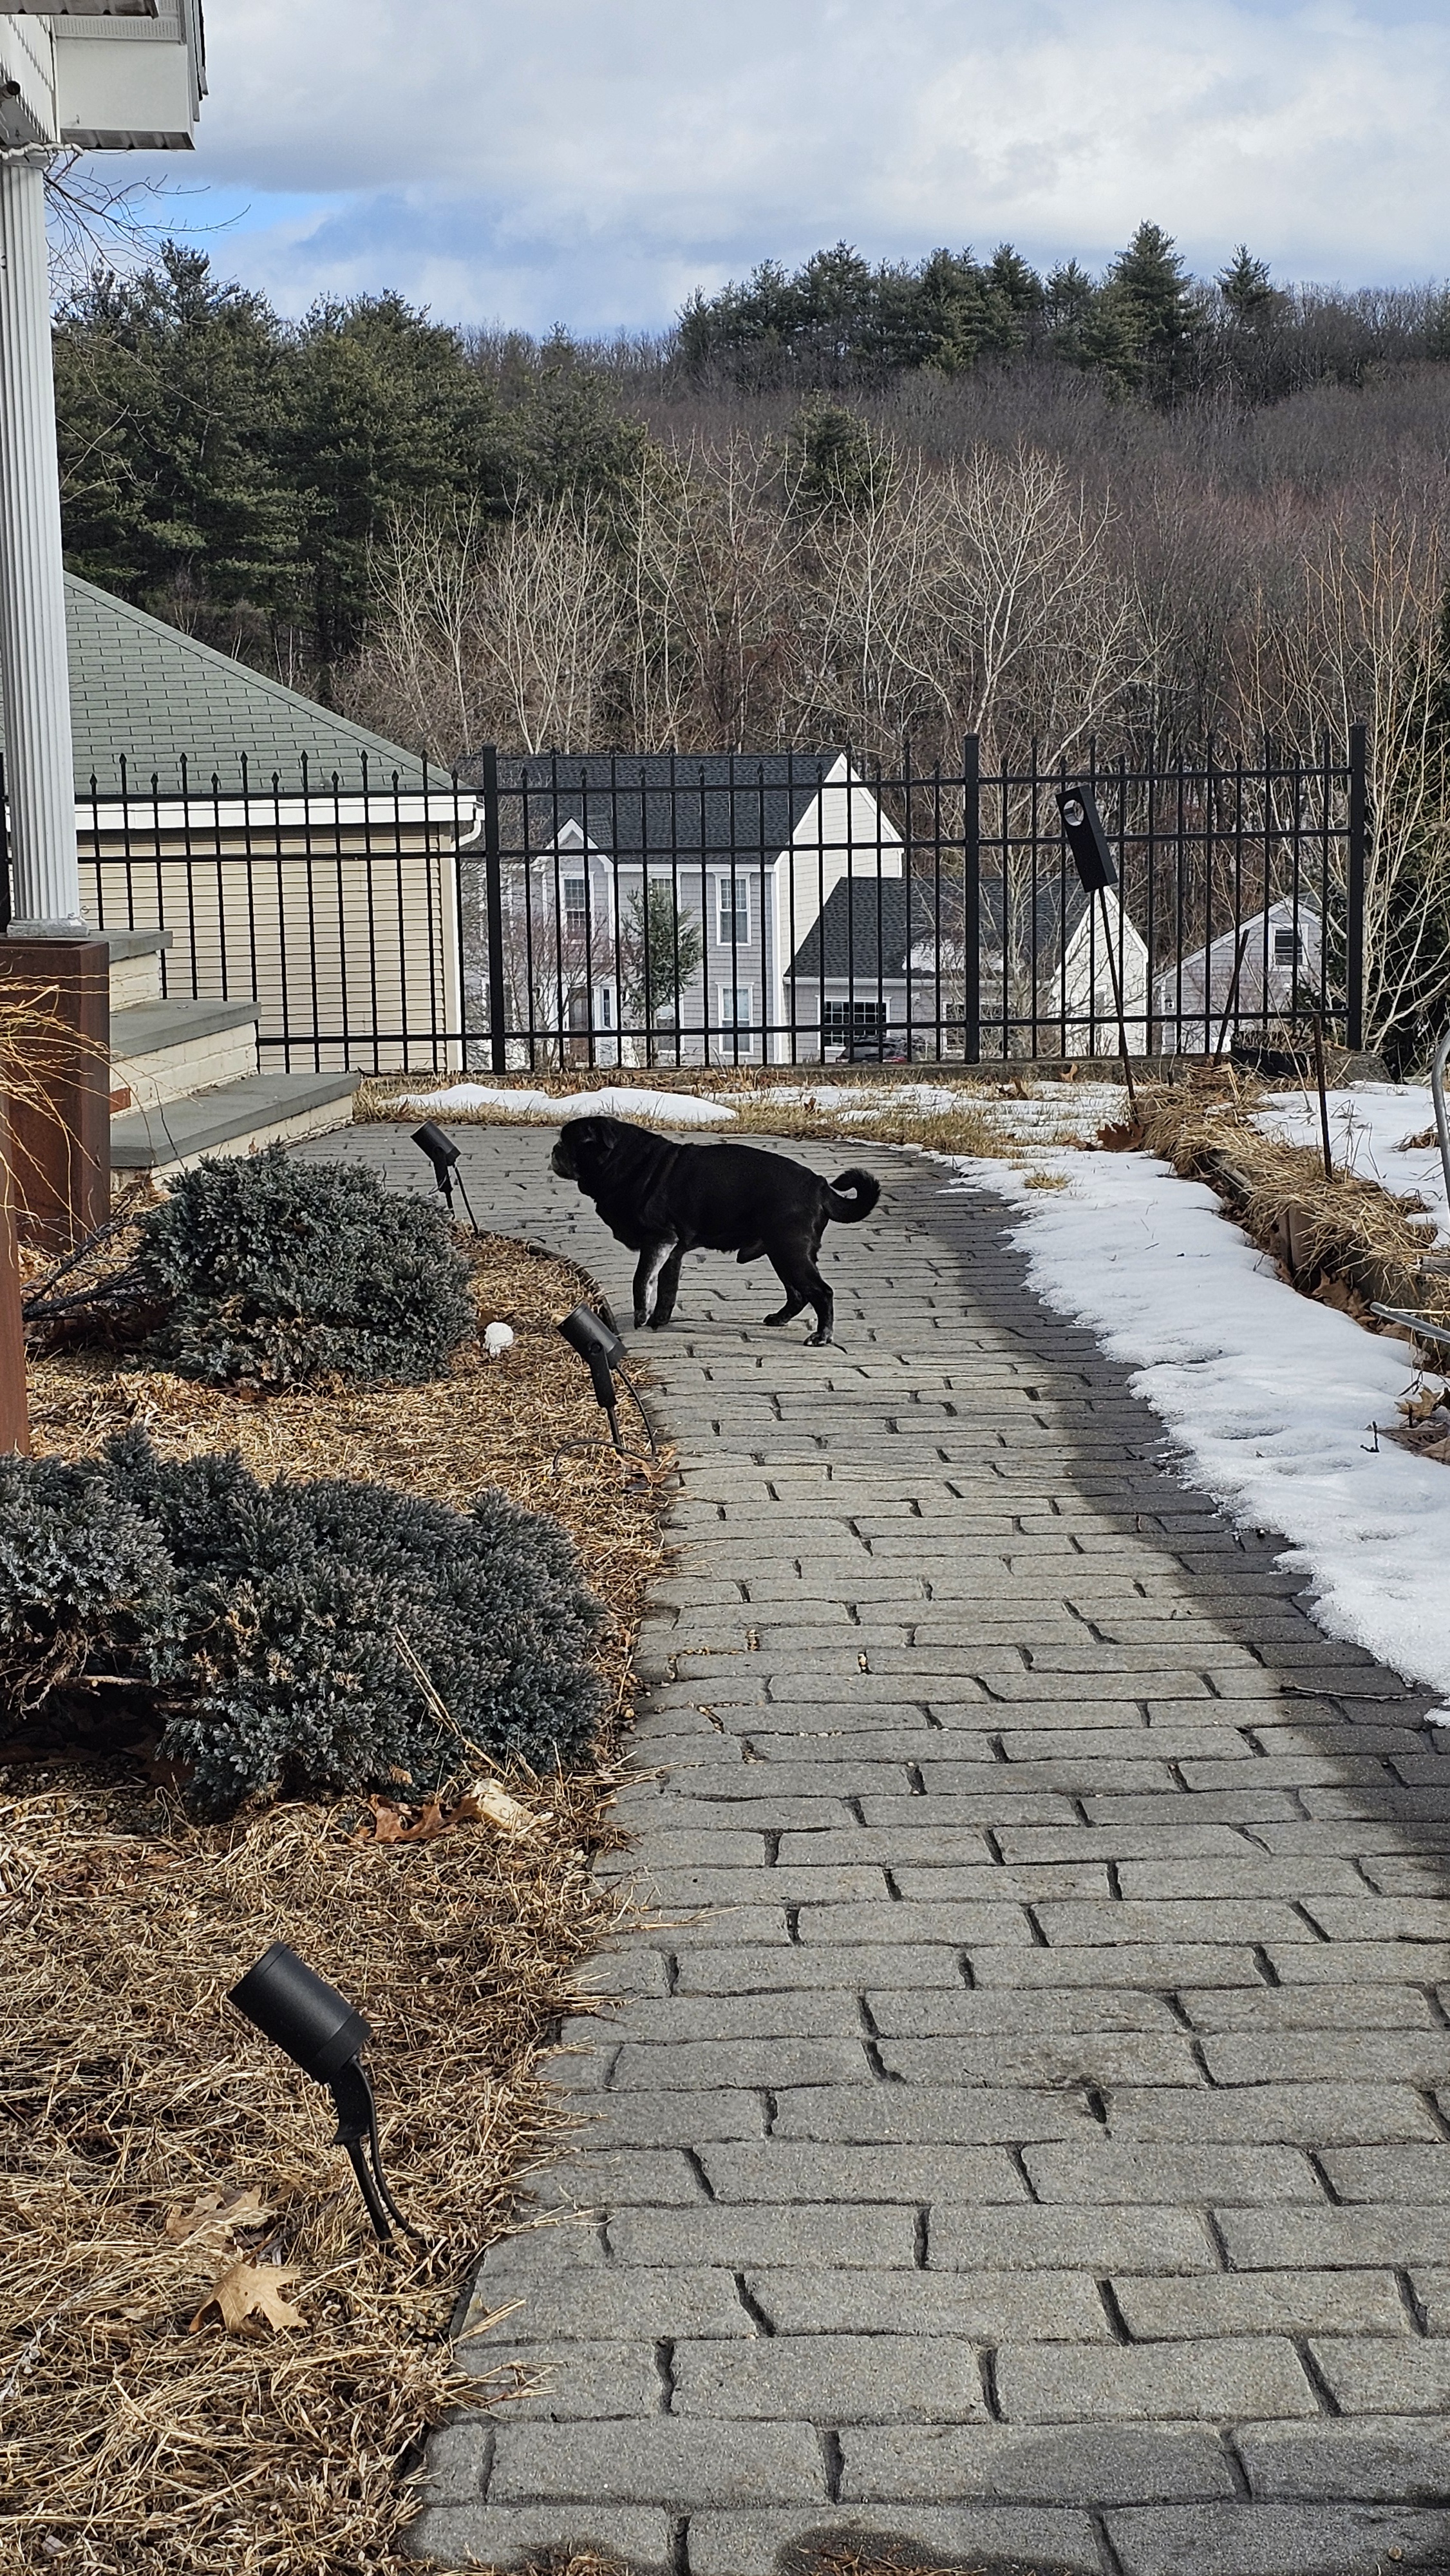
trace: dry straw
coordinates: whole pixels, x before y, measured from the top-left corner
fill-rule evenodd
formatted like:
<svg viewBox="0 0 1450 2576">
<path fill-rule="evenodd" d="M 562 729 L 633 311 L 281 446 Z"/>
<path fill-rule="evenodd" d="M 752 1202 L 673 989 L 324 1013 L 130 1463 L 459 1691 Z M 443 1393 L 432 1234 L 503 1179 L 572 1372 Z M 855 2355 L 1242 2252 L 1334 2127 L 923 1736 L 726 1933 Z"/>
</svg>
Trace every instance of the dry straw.
<svg viewBox="0 0 1450 2576">
<path fill-rule="evenodd" d="M 199 1829 L 129 1761 L 0 1767 L 0 2569 L 141 2576 L 403 2576 L 422 2432 L 471 2393 L 446 2340 L 450 2310 L 474 2258 L 510 2220 L 521 2179 L 558 2138 L 561 2110 L 536 2071 L 574 1970 L 616 1918 L 617 1901 L 592 1878 L 591 1855 L 609 1840 L 610 1756 L 589 1776 L 508 1774 L 503 1785 L 534 1821 L 519 1832 L 503 1802 L 475 1796 L 418 1815 L 375 1801 L 283 1805 Z M 37 1449 L 73 1456 L 125 1421 L 142 1421 L 166 1456 L 235 1444 L 254 1471 L 374 1475 L 458 1503 L 487 1482 L 564 1520 L 613 1619 L 601 1651 L 616 1712 L 627 1711 L 630 1637 L 661 1547 L 656 1514 L 602 1450 L 550 1470 L 555 1449 L 595 1427 L 590 1386 L 552 1327 L 589 1283 L 569 1265 L 490 1238 L 475 1259 L 481 1321 L 506 1317 L 517 1339 L 501 1362 L 465 1350 L 451 1379 L 426 1388 L 317 1392 L 255 1402 L 84 1352 L 47 1358 L 34 1369 Z M 429 2242 L 391 2262 L 375 2248 L 322 2095 L 225 2004 L 229 1984 L 279 1937 L 340 1986 L 372 2021 L 385 2158 L 401 2202 Z M 254 2273 L 303 2323 L 226 2325 L 211 2295 L 226 2274 L 249 2296 Z M 500 2325 L 492 2399 L 518 2385 Z"/>
<path fill-rule="evenodd" d="M 1290 1145 L 1263 1133 L 1252 1121 L 1257 1098 L 1229 1082 L 1154 1087 L 1142 1097 L 1143 1143 L 1185 1177 L 1205 1181 L 1218 1192 L 1251 1239 L 1273 1254 L 1297 1286 L 1369 1323 L 1373 1301 L 1407 1308 L 1450 1321 L 1450 1276 L 1426 1266 L 1435 1252 L 1435 1225 L 1418 1196 L 1392 1194 L 1380 1182 L 1342 1170 L 1327 1179 L 1319 1148 Z"/>
<path fill-rule="evenodd" d="M 941 1068 L 951 1095 L 940 1108 L 924 1104 L 921 1094 L 930 1088 L 919 1069 L 903 1068 L 900 1075 L 850 1067 L 814 1074 L 809 1068 L 713 1067 L 692 1070 L 575 1068 L 485 1079 L 490 1087 L 536 1090 L 551 1099 L 617 1084 L 663 1091 L 686 1091 L 721 1104 L 734 1115 L 720 1120 L 721 1132 L 733 1137 L 761 1133 L 809 1142 L 855 1135 L 870 1143 L 913 1146 L 946 1154 L 1017 1160 L 1035 1147 L 1082 1142 L 1080 1123 L 1072 1118 L 1071 1077 L 1044 1065 L 1024 1073 L 960 1067 Z M 399 1104 L 417 1098 L 417 1076 L 384 1076 L 363 1083 L 355 1097 L 355 1117 L 364 1124 L 420 1114 Z M 1044 1113 L 1027 1134 L 999 1104 L 1031 1098 Z M 498 1122 L 495 1108 L 447 1109 L 449 1125 Z M 671 1130 L 669 1110 L 629 1112 L 631 1123 Z M 557 1124 L 557 1112 L 544 1108 L 524 1113 L 519 1123 Z M 1092 1081 L 1112 1082 L 1116 1068 L 1107 1060 Z M 1051 1114 L 1061 1085 L 1061 1116 Z M 859 1096 L 869 1086 L 869 1107 Z"/>
</svg>

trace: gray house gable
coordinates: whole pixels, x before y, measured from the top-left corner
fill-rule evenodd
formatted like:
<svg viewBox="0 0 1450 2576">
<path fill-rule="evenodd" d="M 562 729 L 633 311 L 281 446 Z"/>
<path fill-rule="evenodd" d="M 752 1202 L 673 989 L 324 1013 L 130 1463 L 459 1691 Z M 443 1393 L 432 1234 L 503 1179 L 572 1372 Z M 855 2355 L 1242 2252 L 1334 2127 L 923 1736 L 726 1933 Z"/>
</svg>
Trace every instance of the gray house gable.
<svg viewBox="0 0 1450 2576">
<path fill-rule="evenodd" d="M 788 974 L 801 981 L 855 979 L 904 979 L 907 969 L 907 883 L 900 878 L 854 876 L 833 886 L 819 919 L 798 946 Z M 1052 971 L 1083 920 L 1088 905 L 1075 880 L 1064 889 L 1054 880 L 1036 881 L 1029 900 L 1012 895 L 1007 906 L 1014 956 L 1036 961 L 1039 971 Z M 939 928 L 944 954 L 959 952 L 964 930 L 964 898 L 961 883 L 917 878 L 910 883 L 912 973 L 929 976 L 933 971 Z M 1003 947 L 1004 890 L 1001 878 L 983 877 L 979 887 L 980 933 L 984 965 L 1000 973 Z"/>
<path fill-rule="evenodd" d="M 684 868 L 714 862 L 757 871 L 777 861 L 844 756 L 835 750 L 814 754 L 589 755 L 501 758 L 498 771 L 505 796 L 504 830 L 509 847 L 538 854 L 550 849 L 565 822 L 577 824 L 592 844 L 622 863 L 666 864 L 675 857 Z M 885 824 L 882 845 L 894 851 L 897 837 Z"/>
</svg>

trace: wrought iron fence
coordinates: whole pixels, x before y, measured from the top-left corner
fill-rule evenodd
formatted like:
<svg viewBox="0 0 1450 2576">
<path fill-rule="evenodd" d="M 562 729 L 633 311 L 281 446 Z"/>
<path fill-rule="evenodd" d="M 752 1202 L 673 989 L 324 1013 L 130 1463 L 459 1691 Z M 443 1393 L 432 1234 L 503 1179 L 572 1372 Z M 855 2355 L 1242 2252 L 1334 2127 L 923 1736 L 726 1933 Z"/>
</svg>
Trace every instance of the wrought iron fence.
<svg viewBox="0 0 1450 2576">
<path fill-rule="evenodd" d="M 915 1059 L 956 1062 L 1103 1055 L 1127 1046 L 1150 1056 L 1303 1045 L 1317 1019 L 1352 1048 L 1362 1044 L 1365 793 L 1364 731 L 1315 755 L 1204 756 L 1159 764 L 1089 755 L 1080 766 L 984 768 L 971 738 L 956 769 L 886 771 L 846 754 L 478 756 L 453 775 L 422 769 L 257 781 L 242 763 L 227 786 L 188 774 L 92 785 L 78 809 L 83 895 L 100 928 L 167 928 L 166 992 L 257 1000 L 264 1059 L 291 1067 L 453 1071 Z M 1078 886 L 1055 799 L 1071 779 L 1092 787 L 1118 867 L 1118 887 L 1090 900 Z"/>
</svg>

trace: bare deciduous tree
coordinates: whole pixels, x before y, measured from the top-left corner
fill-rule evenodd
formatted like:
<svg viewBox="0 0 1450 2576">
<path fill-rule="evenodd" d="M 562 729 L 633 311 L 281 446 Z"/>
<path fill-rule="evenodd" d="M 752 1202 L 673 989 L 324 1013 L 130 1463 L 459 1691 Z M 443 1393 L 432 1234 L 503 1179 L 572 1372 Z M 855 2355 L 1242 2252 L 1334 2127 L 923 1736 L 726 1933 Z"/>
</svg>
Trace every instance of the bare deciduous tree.
<svg viewBox="0 0 1450 2576">
<path fill-rule="evenodd" d="M 1444 628 L 1447 565 L 1441 531 L 1411 510 L 1392 507 L 1358 529 L 1334 523 L 1305 564 L 1300 595 L 1286 613 L 1261 600 L 1243 640 L 1238 671 L 1246 720 L 1285 741 L 1344 743 L 1350 724 L 1363 718 L 1368 728 L 1368 839 L 1365 893 L 1365 1045 L 1398 1053 L 1443 1009 L 1450 982 L 1450 738 L 1447 734 Z"/>
</svg>

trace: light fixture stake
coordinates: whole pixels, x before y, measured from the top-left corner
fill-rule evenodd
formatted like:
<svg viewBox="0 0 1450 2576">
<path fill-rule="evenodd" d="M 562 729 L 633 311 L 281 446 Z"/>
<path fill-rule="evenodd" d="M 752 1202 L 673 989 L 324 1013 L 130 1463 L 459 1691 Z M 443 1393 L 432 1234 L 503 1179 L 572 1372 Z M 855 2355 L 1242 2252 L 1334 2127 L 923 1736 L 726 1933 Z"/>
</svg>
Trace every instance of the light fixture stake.
<svg viewBox="0 0 1450 2576">
<path fill-rule="evenodd" d="M 432 1162 L 436 1184 L 444 1197 L 449 1217 L 453 1215 L 453 1191 L 455 1180 L 475 1236 L 479 1237 L 481 1231 L 471 1205 L 459 1165 L 460 1149 L 435 1121 L 426 1121 L 412 1135 L 412 1140 Z"/>
<path fill-rule="evenodd" d="M 425 2241 L 403 2216 L 390 2191 L 382 2167 L 374 2094 L 359 2052 L 374 2035 L 364 2017 L 287 1945 L 277 1941 L 230 1991 L 229 2001 L 313 2080 L 330 2089 L 339 2122 L 333 2143 L 346 2149 L 379 2243 L 392 2246 L 390 2217 L 419 2242 Z M 365 2144 L 371 2159 L 371 2170 L 364 2154 Z"/>
</svg>

